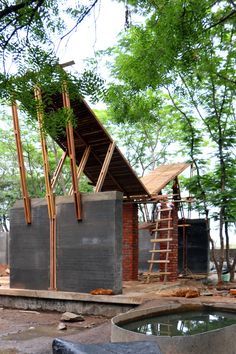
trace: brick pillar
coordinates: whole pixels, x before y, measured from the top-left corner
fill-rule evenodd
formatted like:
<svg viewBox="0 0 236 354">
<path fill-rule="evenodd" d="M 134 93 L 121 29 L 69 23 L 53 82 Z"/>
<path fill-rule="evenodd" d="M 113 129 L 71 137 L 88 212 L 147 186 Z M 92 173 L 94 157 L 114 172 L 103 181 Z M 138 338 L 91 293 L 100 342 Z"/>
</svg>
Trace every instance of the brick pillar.
<svg viewBox="0 0 236 354">
<path fill-rule="evenodd" d="M 122 244 L 123 266 L 123 281 L 135 280 L 139 279 L 138 278 L 138 208 L 137 204 L 123 203 L 123 240 Z"/>
<path fill-rule="evenodd" d="M 174 207 L 171 213 L 172 219 L 173 217 L 173 222 L 171 222 L 171 227 L 173 227 L 173 230 L 170 230 L 170 238 L 172 238 L 172 242 L 171 240 L 169 244 L 169 249 L 171 249 L 171 252 L 169 252 L 169 261 L 170 261 L 167 265 L 167 271 L 172 273 L 169 275 L 167 275 L 167 280 L 170 281 L 176 281 L 178 276 L 178 209 Z M 160 238 L 167 238 L 168 234 L 167 230 L 160 232 Z M 167 228 L 168 226 L 168 221 L 163 221 L 162 220 L 160 228 Z M 164 211 L 163 213 L 162 211 L 162 218 L 168 218 L 169 213 L 168 211 Z M 161 242 L 160 244 L 160 248 L 162 249 L 166 249 L 166 242 Z M 165 266 L 164 264 L 160 264 L 160 271 L 164 273 Z M 160 253 L 160 259 L 165 259 L 166 255 L 165 253 Z"/>
</svg>

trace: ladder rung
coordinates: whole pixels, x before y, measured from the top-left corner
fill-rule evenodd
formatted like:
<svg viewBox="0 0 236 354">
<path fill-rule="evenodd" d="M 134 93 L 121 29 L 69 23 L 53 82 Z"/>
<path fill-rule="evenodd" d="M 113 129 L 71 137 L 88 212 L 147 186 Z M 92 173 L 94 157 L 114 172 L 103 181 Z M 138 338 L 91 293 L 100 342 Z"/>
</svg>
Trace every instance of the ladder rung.
<svg viewBox="0 0 236 354">
<path fill-rule="evenodd" d="M 152 229 L 152 231 L 160 231 L 173 230 L 173 227 L 169 227 L 171 228 L 162 228 Z"/>
<path fill-rule="evenodd" d="M 142 274 L 146 275 L 150 275 L 149 276 L 155 275 L 153 276 L 158 275 L 156 276 L 160 275 L 164 275 L 173 274 L 170 272 L 146 272 Z"/>
<path fill-rule="evenodd" d="M 157 219 L 156 222 L 169 221 L 173 220 L 173 218 L 165 218 L 161 219 Z"/>
<path fill-rule="evenodd" d="M 148 260 L 148 263 L 168 263 L 171 261 L 169 260 L 155 260 L 151 261 L 153 260 Z"/>
<path fill-rule="evenodd" d="M 164 238 L 162 239 L 152 239 L 149 241 L 154 242 L 166 242 L 174 240 L 171 238 Z"/>
<path fill-rule="evenodd" d="M 178 227 L 187 227 L 191 226 L 191 224 L 179 224 Z"/>
<path fill-rule="evenodd" d="M 165 208 L 163 209 L 157 209 L 157 212 L 170 211 L 174 210 L 171 208 Z"/>
<path fill-rule="evenodd" d="M 148 252 L 155 253 L 162 253 L 167 252 L 165 253 L 169 252 L 173 252 L 172 251 L 171 249 L 160 249 L 158 250 L 151 250 Z"/>
</svg>

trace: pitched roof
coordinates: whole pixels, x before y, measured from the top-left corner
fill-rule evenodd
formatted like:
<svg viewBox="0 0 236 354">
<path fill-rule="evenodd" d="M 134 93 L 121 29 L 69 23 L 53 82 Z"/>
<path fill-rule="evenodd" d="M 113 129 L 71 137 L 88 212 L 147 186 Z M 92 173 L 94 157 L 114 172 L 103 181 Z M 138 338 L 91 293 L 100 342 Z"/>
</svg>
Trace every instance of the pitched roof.
<svg viewBox="0 0 236 354">
<path fill-rule="evenodd" d="M 150 194 L 158 194 L 170 181 L 174 179 L 180 174 L 187 168 L 192 164 L 186 163 L 174 163 L 176 164 L 161 165 L 159 166 L 147 175 L 141 178 L 142 183 L 143 183 Z"/>
<path fill-rule="evenodd" d="M 79 98 L 77 99 L 71 99 L 71 107 L 77 120 L 77 124 L 74 130 L 74 134 L 76 157 L 76 162 L 78 166 L 80 162 L 86 147 L 91 146 L 91 151 L 88 160 L 84 169 L 84 173 L 95 186 L 96 184 L 109 146 L 113 141 L 113 140 L 96 117 L 94 113 L 83 99 Z M 122 191 L 127 197 L 136 196 L 148 196 L 148 191 L 140 180 L 116 145 L 115 147 L 103 185 L 102 191 L 109 191 L 113 190 Z M 50 102 L 46 107 L 45 111 L 56 111 L 63 107 L 62 97 L 59 93 L 52 96 Z M 55 140 L 65 152 L 67 148 L 67 143 L 65 131 L 58 136 Z"/>
</svg>

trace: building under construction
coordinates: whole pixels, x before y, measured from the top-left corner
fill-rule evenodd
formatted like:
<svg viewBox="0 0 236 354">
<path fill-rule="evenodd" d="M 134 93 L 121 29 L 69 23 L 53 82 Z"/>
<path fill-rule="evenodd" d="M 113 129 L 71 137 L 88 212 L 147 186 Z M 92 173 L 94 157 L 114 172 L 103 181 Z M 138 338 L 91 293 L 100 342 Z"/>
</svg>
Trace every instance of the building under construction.
<svg viewBox="0 0 236 354">
<path fill-rule="evenodd" d="M 153 280 L 166 282 L 176 280 L 179 274 L 206 273 L 208 266 L 208 254 L 207 223 L 203 220 L 193 220 L 183 214 L 183 202 L 189 203 L 190 199 L 181 199 L 178 177 L 189 165 L 185 163 L 160 166 L 148 175 L 139 179 L 112 139 L 84 100 L 80 98 L 70 100 L 68 89 L 65 83 L 61 94 L 55 94 L 44 110 L 55 112 L 63 108 L 71 108 L 77 121 L 76 128 L 69 121 L 63 132 L 54 139 L 64 152 L 54 174 L 50 170 L 46 142 L 42 126 L 44 112 L 38 107 L 37 114 L 41 139 L 46 190 L 46 199 L 30 199 L 28 193 L 21 140 L 17 106 L 16 102 L 12 102 L 12 109 L 23 199 L 15 203 L 10 215 L 11 228 L 10 235 L 10 288 L 77 292 L 88 293 L 97 288 L 110 289 L 116 294 L 122 293 L 122 281 L 137 280 L 140 272 L 147 283 Z M 66 159 L 70 160 L 71 181 L 72 185 L 68 196 L 58 197 L 53 193 Z M 86 175 L 94 188 L 94 193 L 80 193 L 78 186 L 82 172 Z M 35 88 L 35 99 L 39 107 L 42 100 L 41 89 Z M 166 194 L 162 191 L 171 182 L 171 193 Z"/>
</svg>

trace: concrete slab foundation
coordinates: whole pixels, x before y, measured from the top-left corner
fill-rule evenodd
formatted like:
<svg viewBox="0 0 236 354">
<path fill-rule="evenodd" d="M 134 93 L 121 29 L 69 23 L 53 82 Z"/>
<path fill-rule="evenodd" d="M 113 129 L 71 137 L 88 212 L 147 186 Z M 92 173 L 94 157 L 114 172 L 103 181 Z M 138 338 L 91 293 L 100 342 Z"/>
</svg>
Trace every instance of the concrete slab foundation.
<svg viewBox="0 0 236 354">
<path fill-rule="evenodd" d="M 89 294 L 66 292 L 34 290 L 12 289 L 0 289 L 0 307 L 29 310 L 48 311 L 66 312 L 66 311 L 88 315 L 100 315 L 110 317 L 117 315 L 115 314 L 123 313 L 141 304 L 142 300 L 117 295 L 111 296 L 103 295 L 95 296 Z"/>
</svg>

